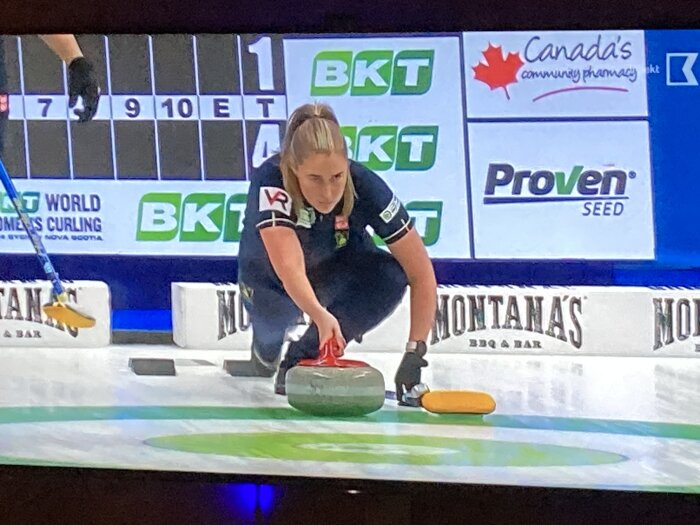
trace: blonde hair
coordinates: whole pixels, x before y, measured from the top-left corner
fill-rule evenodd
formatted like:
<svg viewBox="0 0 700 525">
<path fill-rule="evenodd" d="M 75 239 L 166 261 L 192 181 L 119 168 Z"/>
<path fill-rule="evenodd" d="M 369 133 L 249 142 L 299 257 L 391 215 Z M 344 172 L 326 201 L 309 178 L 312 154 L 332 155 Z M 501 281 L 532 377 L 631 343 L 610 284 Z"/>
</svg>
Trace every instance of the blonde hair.
<svg viewBox="0 0 700 525">
<path fill-rule="evenodd" d="M 312 154 L 323 153 L 327 154 L 338 153 L 347 158 L 347 148 L 345 140 L 341 132 L 339 123 L 331 107 L 321 103 L 310 103 L 298 107 L 288 119 L 285 135 L 280 153 L 280 168 L 282 173 L 284 187 L 291 197 L 295 211 L 299 214 L 304 201 L 295 170 L 301 164 Z M 346 174 L 346 183 L 343 195 L 343 205 L 342 214 L 348 218 L 353 208 L 355 197 L 355 190 L 349 170 Z"/>
</svg>

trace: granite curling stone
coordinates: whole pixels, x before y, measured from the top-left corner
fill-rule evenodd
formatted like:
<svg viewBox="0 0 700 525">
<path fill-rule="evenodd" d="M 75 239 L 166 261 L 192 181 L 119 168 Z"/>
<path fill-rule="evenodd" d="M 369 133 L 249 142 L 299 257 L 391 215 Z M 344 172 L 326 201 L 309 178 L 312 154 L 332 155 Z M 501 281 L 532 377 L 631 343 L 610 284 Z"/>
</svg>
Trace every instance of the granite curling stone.
<svg viewBox="0 0 700 525">
<path fill-rule="evenodd" d="M 378 370 L 362 362 L 344 360 L 345 363 L 354 363 L 354 366 L 342 366 L 340 359 L 339 366 L 309 366 L 299 365 L 288 370 L 286 378 L 286 388 L 288 401 L 291 406 L 303 412 L 317 416 L 349 417 L 366 415 L 378 410 L 384 405 L 385 391 L 384 377 Z"/>
<path fill-rule="evenodd" d="M 289 404 L 300 411 L 317 416 L 329 416 L 344 417 L 365 415 L 379 410 L 384 404 L 385 389 L 384 378 L 379 371 L 369 366 L 348 368 L 323 366 L 295 366 L 287 372 L 286 389 Z"/>
</svg>

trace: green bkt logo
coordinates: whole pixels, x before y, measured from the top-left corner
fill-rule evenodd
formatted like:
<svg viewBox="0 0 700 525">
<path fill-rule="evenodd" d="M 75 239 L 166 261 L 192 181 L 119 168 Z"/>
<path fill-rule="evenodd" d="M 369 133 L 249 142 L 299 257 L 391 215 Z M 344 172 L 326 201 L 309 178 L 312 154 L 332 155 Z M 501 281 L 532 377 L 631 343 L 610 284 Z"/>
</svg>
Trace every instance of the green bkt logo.
<svg viewBox="0 0 700 525">
<path fill-rule="evenodd" d="M 405 50 L 397 52 L 390 50 L 365 50 L 353 55 L 353 51 L 325 51 L 319 53 L 314 57 L 311 96 L 339 96 L 348 93 L 354 96 L 376 96 L 388 93 L 392 95 L 418 95 L 426 93 L 431 87 L 433 72 L 434 50 Z"/>
<path fill-rule="evenodd" d="M 139 204 L 137 235 L 137 241 L 170 241 L 176 239 L 186 242 L 210 242 L 218 240 L 223 235 L 223 242 L 239 242 L 243 215 L 247 194 L 235 194 L 227 199 L 224 193 L 196 193 L 187 195 L 183 200 L 181 193 L 150 193 L 143 196 Z"/>
<path fill-rule="evenodd" d="M 140 241 L 158 241 L 163 242 L 177 240 L 185 242 L 212 242 L 220 240 L 227 242 L 240 242 L 243 218 L 247 198 L 247 194 L 235 194 L 228 198 L 222 193 L 197 193 L 186 195 L 183 200 L 182 193 L 149 193 L 140 198 L 136 239 Z M 426 246 L 431 246 L 439 240 L 443 202 L 435 201 L 415 201 L 407 204 L 406 208 Z M 381 240 L 374 238 L 381 245 Z"/>
<path fill-rule="evenodd" d="M 342 126 L 341 131 L 345 138 L 348 148 L 348 156 L 375 171 L 385 171 L 393 168 L 398 171 L 423 171 L 432 168 L 436 160 L 438 133 L 438 126 L 408 126 L 401 128 L 397 126 L 368 126 L 360 129 L 355 126 Z"/>
<path fill-rule="evenodd" d="M 29 214 L 35 213 L 39 210 L 40 196 L 40 192 L 22 192 L 24 193 L 18 194 L 21 205 L 25 212 Z M 6 193 L 0 192 L 0 214 L 15 214 L 16 212 L 12 202 L 8 195 Z"/>
<path fill-rule="evenodd" d="M 414 226 L 421 237 L 425 246 L 427 247 L 435 245 L 439 240 L 441 228 L 441 220 L 443 203 L 439 201 L 413 201 L 404 205 L 414 224 Z M 377 245 L 382 246 L 386 244 L 375 234 L 373 238 Z"/>
</svg>

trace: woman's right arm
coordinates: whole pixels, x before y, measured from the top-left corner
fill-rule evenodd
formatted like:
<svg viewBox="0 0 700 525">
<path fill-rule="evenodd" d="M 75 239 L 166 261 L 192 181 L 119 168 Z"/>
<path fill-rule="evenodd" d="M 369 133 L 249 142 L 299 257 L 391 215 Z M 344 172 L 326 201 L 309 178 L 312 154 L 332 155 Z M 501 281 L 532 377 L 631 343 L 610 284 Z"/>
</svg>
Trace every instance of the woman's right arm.
<svg viewBox="0 0 700 525">
<path fill-rule="evenodd" d="M 302 311 L 306 313 L 317 326 L 319 331 L 320 344 L 324 342 L 331 337 L 335 337 L 342 350 L 347 345 L 343 337 L 337 320 L 319 302 L 306 274 L 303 250 L 296 234 L 292 228 L 275 226 L 261 229 L 260 234 L 273 269 L 281 281 L 287 294 Z"/>
</svg>

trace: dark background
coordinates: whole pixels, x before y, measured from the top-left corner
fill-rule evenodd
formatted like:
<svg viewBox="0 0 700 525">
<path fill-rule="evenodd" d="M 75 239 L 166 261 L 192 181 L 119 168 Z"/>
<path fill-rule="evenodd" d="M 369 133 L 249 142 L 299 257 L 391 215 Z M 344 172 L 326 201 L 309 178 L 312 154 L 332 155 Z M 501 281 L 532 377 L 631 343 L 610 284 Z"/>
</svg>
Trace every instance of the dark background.
<svg viewBox="0 0 700 525">
<path fill-rule="evenodd" d="M 21 2 L 4 1 L 0 30 L 5 33 L 71 32 L 78 33 L 120 32 L 125 33 L 152 32 L 312 32 L 345 31 L 369 32 L 386 31 L 428 31 L 582 29 L 616 28 L 637 29 L 696 28 L 700 23 L 700 8 L 694 0 L 659 1 L 646 3 L 629 0 L 606 1 L 600 0 L 409 0 L 405 1 L 371 0 L 319 0 L 297 1 L 269 0 L 203 0 L 199 1 L 155 0 L 148 1 L 124 0 L 117 2 L 78 0 L 67 2 L 25 0 Z"/>
</svg>

